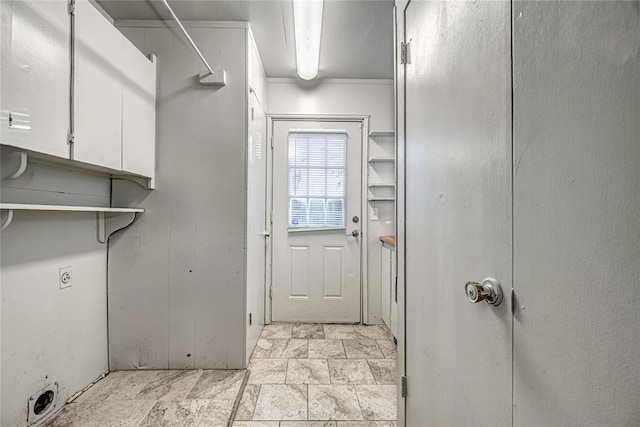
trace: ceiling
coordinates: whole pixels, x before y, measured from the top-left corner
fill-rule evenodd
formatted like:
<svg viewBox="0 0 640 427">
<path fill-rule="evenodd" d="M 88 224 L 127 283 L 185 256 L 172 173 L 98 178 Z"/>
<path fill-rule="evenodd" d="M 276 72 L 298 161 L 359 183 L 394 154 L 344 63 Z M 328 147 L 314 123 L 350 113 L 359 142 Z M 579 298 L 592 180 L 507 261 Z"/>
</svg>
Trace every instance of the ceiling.
<svg viewBox="0 0 640 427">
<path fill-rule="evenodd" d="M 319 78 L 346 78 L 391 79 L 393 75 L 393 0 L 324 0 Z M 295 66 L 295 43 L 293 29 L 292 0 L 168 0 L 177 15 L 182 21 L 194 20 L 245 21 L 250 23 L 268 77 L 296 77 Z M 171 19 L 170 15 L 159 0 L 96 0 L 114 19 L 141 19 L 146 20 Z"/>
</svg>

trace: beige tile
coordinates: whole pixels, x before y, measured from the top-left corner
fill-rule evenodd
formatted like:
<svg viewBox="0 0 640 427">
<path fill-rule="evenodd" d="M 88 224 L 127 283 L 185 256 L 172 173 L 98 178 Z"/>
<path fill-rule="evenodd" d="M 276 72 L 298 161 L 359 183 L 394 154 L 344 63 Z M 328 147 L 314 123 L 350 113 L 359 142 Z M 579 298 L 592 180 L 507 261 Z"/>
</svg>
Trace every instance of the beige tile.
<svg viewBox="0 0 640 427">
<path fill-rule="evenodd" d="M 290 359 L 288 363 L 286 382 L 288 384 L 330 384 L 329 371 L 326 359 Z"/>
<path fill-rule="evenodd" d="M 358 401 L 354 386 L 350 385 L 308 385 L 309 401 L 309 420 L 359 420 L 363 419 L 362 413 L 358 404 Z"/>
<path fill-rule="evenodd" d="M 284 421 L 280 423 L 280 427 L 336 427 L 336 421 Z"/>
<path fill-rule="evenodd" d="M 103 379 L 98 382 L 79 397 L 76 402 L 83 402 L 91 400 L 129 400 L 134 398 L 148 383 L 164 376 L 169 371 L 153 370 L 141 370 L 139 371 L 115 371 L 110 373 Z"/>
<path fill-rule="evenodd" d="M 204 413 L 209 403 L 207 400 L 175 400 L 173 401 L 157 401 L 149 413 L 144 419 L 139 427 L 161 427 L 184 426 L 195 426 Z"/>
<path fill-rule="evenodd" d="M 227 427 L 235 401 L 235 399 L 218 399 L 214 400 L 210 400 L 204 412 L 198 421 L 198 427 Z"/>
<path fill-rule="evenodd" d="M 238 410 L 236 414 L 235 419 L 239 421 L 248 421 L 252 419 L 260 388 L 260 385 L 254 384 L 247 384 L 245 387 Z"/>
<path fill-rule="evenodd" d="M 331 380 L 331 384 L 375 384 L 374 377 L 365 359 L 332 359 L 328 361 Z"/>
<path fill-rule="evenodd" d="M 325 337 L 323 325 L 319 324 L 295 324 L 293 326 L 292 337 L 295 339 L 324 339 Z"/>
<path fill-rule="evenodd" d="M 396 427 L 396 421 L 352 421 L 340 422 L 337 423 L 337 427 Z"/>
<path fill-rule="evenodd" d="M 370 420 L 389 420 L 393 421 L 397 419 L 397 394 L 395 385 L 357 385 L 356 389 L 362 413 L 365 419 Z"/>
<path fill-rule="evenodd" d="M 185 399 L 187 395 L 202 374 L 202 370 L 169 370 L 162 371 L 155 377 L 145 385 L 135 397 L 135 399 L 148 400 L 176 400 Z"/>
<path fill-rule="evenodd" d="M 386 359 L 395 359 L 397 351 L 396 350 L 397 346 L 396 345 L 393 341 L 387 340 L 377 340 L 377 343 L 384 355 Z"/>
<path fill-rule="evenodd" d="M 133 401 L 109 401 L 101 402 L 93 400 L 93 401 L 78 403 L 72 403 L 64 406 L 60 412 L 52 419 L 45 423 L 44 427 L 125 427 L 137 427 L 154 405 L 155 401 L 131 400 Z"/>
<path fill-rule="evenodd" d="M 251 357 L 252 359 L 263 358 L 269 358 L 271 352 L 272 344 L 272 340 L 263 339 L 259 339 L 253 352 Z"/>
<path fill-rule="evenodd" d="M 375 379 L 377 384 L 396 384 L 396 359 L 369 359 L 368 362 L 371 371 Z"/>
<path fill-rule="evenodd" d="M 250 362 L 249 367 L 251 373 L 247 384 L 284 384 L 286 376 L 287 359 L 257 359 Z"/>
<path fill-rule="evenodd" d="M 261 420 L 307 420 L 307 386 L 303 385 L 263 385 L 260 390 L 253 418 L 254 421 Z"/>
<path fill-rule="evenodd" d="M 246 371 L 242 370 L 204 370 L 195 384 L 187 395 L 187 399 L 229 399 L 234 400 L 239 392 Z"/>
<path fill-rule="evenodd" d="M 299 339 L 281 340 L 272 340 L 272 345 L 271 352 L 269 357 L 278 359 L 285 358 L 307 358 L 308 354 L 307 345 L 307 339 Z"/>
<path fill-rule="evenodd" d="M 355 325 L 354 328 L 359 339 L 390 339 L 390 334 L 386 327 L 382 325 Z"/>
<path fill-rule="evenodd" d="M 238 421 L 233 423 L 232 427 L 279 427 L 280 424 L 279 421 Z"/>
<path fill-rule="evenodd" d="M 291 324 L 272 323 L 264 326 L 261 336 L 261 338 L 266 339 L 292 339 L 292 329 L 293 325 Z"/>
<path fill-rule="evenodd" d="M 324 325 L 325 339 L 356 339 L 357 335 L 353 325 Z"/>
<path fill-rule="evenodd" d="M 346 352 L 347 358 L 363 359 L 376 358 L 384 358 L 384 356 L 377 344 L 375 340 L 366 340 L 363 339 L 359 340 L 343 340 L 343 344 Z"/>
<path fill-rule="evenodd" d="M 341 340 L 329 340 L 331 339 L 322 340 L 310 339 L 308 342 L 308 358 L 313 359 L 347 358 L 346 357 L 343 344 Z"/>
</svg>

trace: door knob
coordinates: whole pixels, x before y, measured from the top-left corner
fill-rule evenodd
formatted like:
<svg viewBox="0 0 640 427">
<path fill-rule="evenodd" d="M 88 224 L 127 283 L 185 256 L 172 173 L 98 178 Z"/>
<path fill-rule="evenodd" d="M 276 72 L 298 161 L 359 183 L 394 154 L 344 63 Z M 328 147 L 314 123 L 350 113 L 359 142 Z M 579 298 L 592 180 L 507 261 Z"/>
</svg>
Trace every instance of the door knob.
<svg viewBox="0 0 640 427">
<path fill-rule="evenodd" d="M 357 237 L 361 234 L 359 232 L 358 230 L 354 230 L 350 233 L 347 233 L 348 236 Z"/>
<path fill-rule="evenodd" d="M 485 278 L 481 284 L 476 282 L 467 282 L 465 285 L 465 293 L 468 299 L 472 303 L 477 303 L 484 300 L 488 303 L 495 306 L 500 305 L 503 300 L 503 294 L 501 286 L 497 280 L 492 278 Z"/>
</svg>

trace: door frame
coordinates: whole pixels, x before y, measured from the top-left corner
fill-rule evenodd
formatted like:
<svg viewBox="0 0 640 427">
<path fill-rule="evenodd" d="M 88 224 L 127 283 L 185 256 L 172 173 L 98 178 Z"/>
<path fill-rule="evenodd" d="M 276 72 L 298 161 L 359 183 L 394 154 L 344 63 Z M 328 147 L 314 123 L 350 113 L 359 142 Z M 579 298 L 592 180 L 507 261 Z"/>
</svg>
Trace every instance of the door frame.
<svg viewBox="0 0 640 427">
<path fill-rule="evenodd" d="M 273 170 L 274 124 L 279 121 L 307 121 L 330 122 L 356 122 L 361 124 L 360 142 L 361 146 L 361 159 L 360 163 L 361 173 L 361 202 L 360 207 L 361 211 L 360 266 L 360 323 L 368 322 L 367 286 L 363 285 L 367 283 L 367 272 L 368 264 L 366 239 L 368 239 L 368 222 L 367 195 L 367 169 L 368 147 L 367 140 L 369 132 L 369 115 L 339 115 L 317 114 L 267 114 L 267 137 L 270 142 L 269 150 L 267 150 L 267 214 L 266 223 L 268 227 L 269 238 L 267 239 L 266 256 L 265 305 L 265 324 L 272 324 L 272 301 L 271 297 L 273 248 L 271 235 L 272 231 L 273 197 Z"/>
</svg>

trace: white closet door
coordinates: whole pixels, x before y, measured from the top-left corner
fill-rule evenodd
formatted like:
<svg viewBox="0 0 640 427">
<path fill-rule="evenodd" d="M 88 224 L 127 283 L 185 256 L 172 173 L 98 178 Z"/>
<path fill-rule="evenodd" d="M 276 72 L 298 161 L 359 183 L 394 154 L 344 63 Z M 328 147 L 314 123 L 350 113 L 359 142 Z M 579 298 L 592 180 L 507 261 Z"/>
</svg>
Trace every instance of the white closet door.
<svg viewBox="0 0 640 427">
<path fill-rule="evenodd" d="M 510 2 L 498 1 L 470 3 L 412 1 L 405 13 L 406 41 L 410 42 L 409 62 L 406 66 L 406 258 L 406 373 L 408 381 L 406 404 L 406 426 L 510 426 L 512 420 L 511 359 L 512 355 L 510 291 L 512 285 L 511 174 Z M 479 282 L 490 276 L 501 282 L 506 298 L 497 308 L 483 301 L 473 304 L 466 299 L 465 284 L 469 281 Z"/>
</svg>

